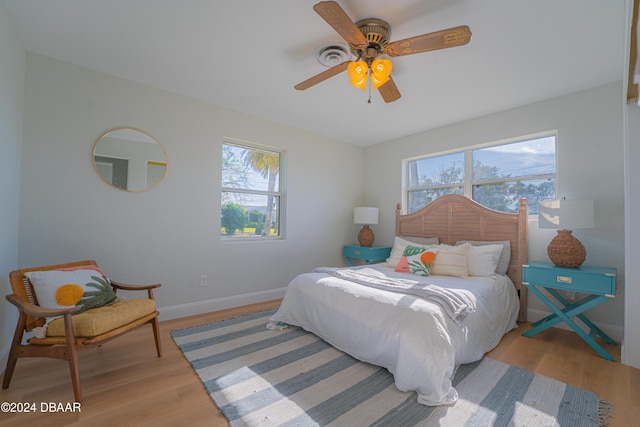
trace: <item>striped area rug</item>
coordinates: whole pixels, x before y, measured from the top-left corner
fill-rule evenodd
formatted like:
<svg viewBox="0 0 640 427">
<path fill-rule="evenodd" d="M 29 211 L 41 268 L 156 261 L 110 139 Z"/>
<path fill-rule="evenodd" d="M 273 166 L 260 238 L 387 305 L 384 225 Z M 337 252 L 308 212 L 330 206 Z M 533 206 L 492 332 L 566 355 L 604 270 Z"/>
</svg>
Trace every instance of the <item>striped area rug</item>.
<svg viewBox="0 0 640 427">
<path fill-rule="evenodd" d="M 487 358 L 472 364 L 460 365 L 453 382 L 460 396 L 455 405 L 432 407 L 417 404 L 415 392 L 401 392 L 394 386 L 393 377 L 386 369 L 359 361 L 336 349 L 313 334 L 292 326 L 279 331 L 265 329 L 273 310 L 172 332 L 173 338 L 193 367 L 210 395 L 232 426 L 452 426 L 603 426 L 612 409 L 590 392 Z"/>
</svg>

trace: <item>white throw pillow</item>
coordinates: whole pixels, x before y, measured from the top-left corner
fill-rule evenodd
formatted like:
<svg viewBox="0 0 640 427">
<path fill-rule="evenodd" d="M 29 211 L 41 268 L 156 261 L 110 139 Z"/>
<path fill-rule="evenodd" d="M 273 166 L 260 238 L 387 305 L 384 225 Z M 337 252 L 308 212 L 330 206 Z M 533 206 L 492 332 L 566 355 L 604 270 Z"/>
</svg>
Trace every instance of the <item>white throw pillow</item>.
<svg viewBox="0 0 640 427">
<path fill-rule="evenodd" d="M 456 242 L 456 245 L 460 245 L 465 243 L 469 243 L 473 246 L 481 246 L 495 244 L 499 244 L 503 245 L 503 247 L 500 258 L 498 264 L 496 268 L 496 273 L 503 275 L 506 275 L 509 267 L 511 254 L 511 243 L 509 240 L 501 241 L 470 241 L 464 240 Z"/>
<path fill-rule="evenodd" d="M 493 245 L 473 246 L 469 249 L 468 256 L 468 274 L 471 276 L 491 276 L 496 274 L 496 270 L 502 251 L 504 245 Z"/>
<path fill-rule="evenodd" d="M 74 306 L 80 306 L 82 311 L 111 303 L 117 298 L 108 280 L 100 270 L 87 265 L 86 269 L 55 270 L 26 272 L 25 275 L 32 284 L 39 306 L 45 308 L 66 308 Z"/>
</svg>

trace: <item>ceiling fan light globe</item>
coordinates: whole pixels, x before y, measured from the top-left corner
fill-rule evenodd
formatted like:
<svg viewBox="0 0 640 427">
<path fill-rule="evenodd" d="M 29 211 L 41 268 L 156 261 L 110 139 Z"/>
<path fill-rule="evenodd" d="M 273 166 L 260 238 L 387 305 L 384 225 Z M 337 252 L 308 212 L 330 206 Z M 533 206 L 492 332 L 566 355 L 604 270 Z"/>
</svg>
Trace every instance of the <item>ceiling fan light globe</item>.
<svg viewBox="0 0 640 427">
<path fill-rule="evenodd" d="M 384 84 L 390 80 L 390 76 L 386 76 L 386 78 L 380 79 L 377 78 L 372 75 L 372 84 L 374 89 L 377 89 Z"/>
<path fill-rule="evenodd" d="M 348 64 L 347 70 L 350 81 L 352 85 L 363 90 L 367 89 L 366 88 L 367 76 L 368 67 L 365 61 L 353 61 Z"/>
<path fill-rule="evenodd" d="M 387 59 L 381 59 L 377 58 L 372 62 L 371 69 L 371 78 L 373 87 L 377 89 L 386 82 L 390 80 L 390 76 L 392 69 L 392 62 Z"/>
</svg>

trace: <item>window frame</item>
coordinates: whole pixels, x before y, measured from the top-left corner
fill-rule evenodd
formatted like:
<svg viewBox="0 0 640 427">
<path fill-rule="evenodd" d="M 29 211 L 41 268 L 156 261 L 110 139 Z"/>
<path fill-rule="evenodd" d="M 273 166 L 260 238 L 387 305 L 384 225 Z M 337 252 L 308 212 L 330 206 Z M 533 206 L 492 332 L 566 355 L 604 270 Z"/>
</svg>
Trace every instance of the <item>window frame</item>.
<svg viewBox="0 0 640 427">
<path fill-rule="evenodd" d="M 221 180 L 224 172 L 224 146 L 231 146 L 238 147 L 242 149 L 258 151 L 278 155 L 278 189 L 274 191 L 224 186 L 221 181 L 220 202 L 220 214 L 222 218 L 222 195 L 225 193 L 237 193 L 249 195 L 266 196 L 274 196 L 274 207 L 276 207 L 279 234 L 275 236 L 268 235 L 264 236 L 260 235 L 242 236 L 225 235 L 222 231 L 222 222 L 218 223 L 218 228 L 221 242 L 251 242 L 284 240 L 285 236 L 285 171 L 285 150 L 273 147 L 228 137 L 224 137 L 222 141 L 220 162 L 221 160 L 220 178 Z"/>
<path fill-rule="evenodd" d="M 401 199 L 402 213 L 407 215 L 409 207 L 408 201 L 410 191 L 428 190 L 447 188 L 458 188 L 462 187 L 462 195 L 473 200 L 473 186 L 538 180 L 551 179 L 555 180 L 554 197 L 557 195 L 558 183 L 558 135 L 557 131 L 550 131 L 474 145 L 459 149 L 448 150 L 435 153 L 402 159 L 402 192 Z M 554 141 L 555 173 L 550 173 L 534 175 L 521 175 L 511 178 L 487 179 L 479 180 L 475 181 L 473 175 L 474 151 L 489 148 L 535 140 L 552 137 Z M 444 184 L 440 184 L 429 186 L 410 187 L 409 183 L 410 163 L 421 160 L 441 157 L 458 153 L 463 153 L 463 166 L 464 174 L 463 181 L 459 183 Z"/>
</svg>

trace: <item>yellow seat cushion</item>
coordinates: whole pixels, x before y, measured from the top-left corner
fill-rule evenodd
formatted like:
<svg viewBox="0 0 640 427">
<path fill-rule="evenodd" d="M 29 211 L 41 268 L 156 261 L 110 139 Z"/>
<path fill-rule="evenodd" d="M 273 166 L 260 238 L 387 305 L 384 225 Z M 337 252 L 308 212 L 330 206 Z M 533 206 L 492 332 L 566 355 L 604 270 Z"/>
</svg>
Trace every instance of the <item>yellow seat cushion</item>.
<svg viewBox="0 0 640 427">
<path fill-rule="evenodd" d="M 137 299 L 119 301 L 109 305 L 88 310 L 79 314 L 71 316 L 75 336 L 80 337 L 94 337 L 105 333 L 136 320 L 155 311 L 156 307 L 155 301 L 147 298 L 139 298 Z M 64 318 L 58 318 L 48 323 L 46 334 L 47 337 L 55 337 L 64 336 Z"/>
</svg>

